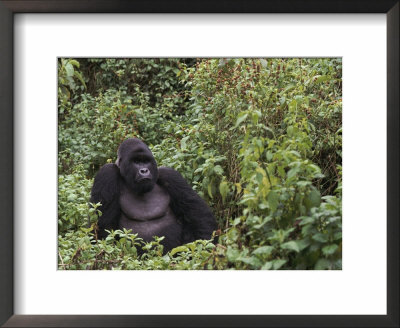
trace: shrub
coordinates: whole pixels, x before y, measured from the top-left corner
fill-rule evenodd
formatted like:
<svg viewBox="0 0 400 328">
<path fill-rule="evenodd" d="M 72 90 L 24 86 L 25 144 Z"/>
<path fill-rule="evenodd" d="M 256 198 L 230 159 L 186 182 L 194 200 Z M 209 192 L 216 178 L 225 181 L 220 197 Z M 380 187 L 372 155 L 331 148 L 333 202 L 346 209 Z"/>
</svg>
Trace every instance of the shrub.
<svg viewBox="0 0 400 328">
<path fill-rule="evenodd" d="M 84 170 L 82 166 L 77 166 L 73 173 L 65 175 L 61 173 L 58 178 L 58 234 L 64 234 L 70 230 L 74 231 L 88 224 L 89 206 L 90 191 L 93 181 L 90 179 L 85 179 Z"/>
<path fill-rule="evenodd" d="M 217 245 L 204 241 L 183 245 L 163 256 L 159 238 L 143 246 L 139 238 L 125 231 L 114 231 L 107 240 L 94 243 L 91 231 L 75 223 L 94 213 L 84 213 L 87 207 L 68 206 L 68 190 L 78 187 L 63 181 L 65 191 L 63 207 L 59 209 L 64 218 L 60 240 L 60 269 L 96 269 L 100 268 L 129 269 L 341 269 L 342 236 L 341 231 L 341 60 L 333 58 L 315 59 L 235 59 L 162 59 L 79 60 L 88 94 L 81 87 L 74 96 L 74 104 L 61 120 L 59 129 L 60 171 L 70 176 L 78 165 L 83 168 L 82 174 L 90 178 L 100 165 L 114 160 L 119 142 L 128 136 L 138 136 L 149 144 L 159 165 L 169 166 L 178 170 L 210 205 L 216 215 L 219 224 Z M 142 246 L 149 251 L 143 255 L 138 256 L 137 248 Z"/>
</svg>

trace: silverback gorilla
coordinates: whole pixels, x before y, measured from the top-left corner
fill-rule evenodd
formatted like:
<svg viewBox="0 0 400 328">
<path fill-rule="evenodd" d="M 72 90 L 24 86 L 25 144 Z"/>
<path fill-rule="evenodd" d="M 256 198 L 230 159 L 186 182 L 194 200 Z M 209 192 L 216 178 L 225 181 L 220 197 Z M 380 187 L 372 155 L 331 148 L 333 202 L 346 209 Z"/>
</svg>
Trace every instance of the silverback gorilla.
<svg viewBox="0 0 400 328">
<path fill-rule="evenodd" d="M 189 185 L 181 175 L 173 169 L 165 167 L 157 168 L 157 164 L 148 146 L 140 140 L 135 138 L 131 138 L 124 141 L 119 147 L 117 160 L 115 164 L 106 164 L 100 169 L 95 178 L 91 193 L 91 203 L 101 203 L 99 209 L 102 213 L 98 220 L 98 237 L 103 238 L 108 235 L 105 229 L 112 230 L 125 228 L 130 229 L 145 241 L 150 242 L 154 236 L 165 237 L 162 243 L 166 252 L 179 245 L 199 239 L 210 239 L 213 231 L 217 228 L 216 221 L 209 207 Z"/>
</svg>

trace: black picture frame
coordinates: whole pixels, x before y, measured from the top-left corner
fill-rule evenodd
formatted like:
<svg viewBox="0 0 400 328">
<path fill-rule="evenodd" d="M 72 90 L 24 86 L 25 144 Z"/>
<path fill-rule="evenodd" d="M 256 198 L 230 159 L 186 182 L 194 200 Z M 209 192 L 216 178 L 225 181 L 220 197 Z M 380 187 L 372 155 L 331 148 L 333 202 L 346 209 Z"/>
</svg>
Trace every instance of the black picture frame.
<svg viewBox="0 0 400 328">
<path fill-rule="evenodd" d="M 160 0 L 80 0 L 40 0 L 36 1 L 0 0 L 0 146 L 1 152 L 0 163 L 0 323 L 6 327 L 160 327 L 164 326 L 179 327 L 330 327 L 399 327 L 399 170 L 399 61 L 399 1 L 393 0 L 244 0 L 208 0 L 196 1 L 174 0 L 170 1 Z M 13 18 L 15 13 L 385 13 L 387 17 L 387 315 L 292 315 L 288 316 L 276 315 L 231 316 L 227 315 L 202 316 L 174 315 L 166 316 L 124 315 L 120 316 L 102 315 L 14 315 L 13 280 L 13 214 L 14 200 L 13 177 L 14 173 L 13 152 L 13 115 Z"/>
</svg>

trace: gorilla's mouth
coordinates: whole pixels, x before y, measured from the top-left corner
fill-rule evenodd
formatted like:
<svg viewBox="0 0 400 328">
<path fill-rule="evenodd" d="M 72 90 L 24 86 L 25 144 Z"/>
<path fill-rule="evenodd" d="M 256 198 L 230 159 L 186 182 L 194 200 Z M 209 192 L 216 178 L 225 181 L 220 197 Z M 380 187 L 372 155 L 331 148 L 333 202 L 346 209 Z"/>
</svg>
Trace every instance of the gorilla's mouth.
<svg viewBox="0 0 400 328">
<path fill-rule="evenodd" d="M 151 178 L 145 177 L 143 178 L 137 179 L 137 183 L 145 183 L 151 181 Z"/>
</svg>

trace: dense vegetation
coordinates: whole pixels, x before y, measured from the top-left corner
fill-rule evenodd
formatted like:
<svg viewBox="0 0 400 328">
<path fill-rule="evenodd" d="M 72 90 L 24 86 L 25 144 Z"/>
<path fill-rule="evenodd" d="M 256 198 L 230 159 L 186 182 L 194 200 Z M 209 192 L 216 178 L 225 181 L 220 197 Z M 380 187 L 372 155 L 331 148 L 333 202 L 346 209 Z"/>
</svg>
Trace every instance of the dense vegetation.
<svg viewBox="0 0 400 328">
<path fill-rule="evenodd" d="M 60 59 L 58 64 L 59 150 L 59 182 L 58 215 L 59 269 L 341 269 L 342 247 L 341 203 L 342 121 L 342 59 L 331 58 L 315 59 L 239 59 Z M 178 247 L 163 256 L 159 237 L 146 244 L 128 231 L 113 231 L 107 239 L 95 242 L 93 232 L 97 209 L 89 206 L 88 201 L 94 175 L 103 164 L 116 161 L 117 147 L 127 137 L 139 137 L 149 145 L 159 165 L 172 167 L 179 171 L 212 208 L 219 224 L 217 244 L 202 240 Z M 139 246 L 147 250 L 143 255 L 137 256 Z M 88 219 L 93 227 L 88 228 Z"/>
</svg>

